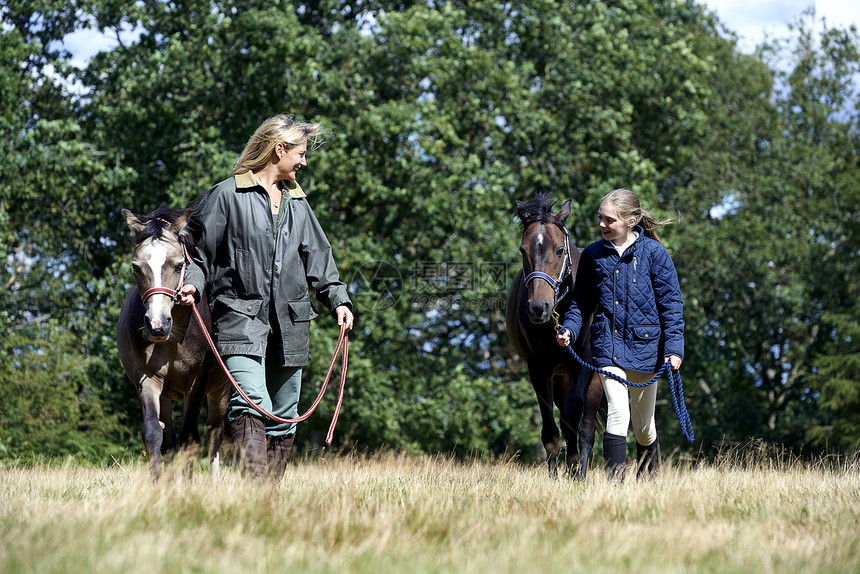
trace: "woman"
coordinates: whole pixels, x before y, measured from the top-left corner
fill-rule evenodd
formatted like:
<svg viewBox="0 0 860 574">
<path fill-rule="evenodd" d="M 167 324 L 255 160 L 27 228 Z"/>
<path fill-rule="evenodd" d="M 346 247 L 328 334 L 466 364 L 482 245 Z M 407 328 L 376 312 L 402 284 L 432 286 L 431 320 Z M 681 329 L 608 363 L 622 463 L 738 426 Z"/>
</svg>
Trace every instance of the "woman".
<svg viewBox="0 0 860 574">
<path fill-rule="evenodd" d="M 606 195 L 599 206 L 598 221 L 603 240 L 590 244 L 583 252 L 570 305 L 564 316 L 563 327 L 557 335 L 558 344 L 569 346 L 572 333 L 580 333 L 584 318 L 594 314 L 591 330 L 592 357 L 595 366 L 635 383 L 648 382 L 668 361 L 675 370 L 681 367 L 684 350 L 682 300 L 676 270 L 668 253 L 659 240 L 655 227 L 669 222 L 655 223 L 650 214 L 642 209 L 638 196 L 625 189 L 618 189 Z M 631 418 L 637 443 L 638 477 L 655 477 L 659 460 L 659 446 L 654 416 L 657 388 L 656 382 L 644 388 L 629 387 L 613 378 L 600 374 L 608 404 L 607 423 L 604 438 L 604 452 L 609 479 L 623 480 L 626 470 L 626 437 Z"/>
<path fill-rule="evenodd" d="M 193 252 L 185 284 L 180 293 L 182 304 L 191 304 L 208 287 L 213 321 L 213 337 L 220 355 L 240 387 L 257 405 L 281 418 L 297 417 L 302 369 L 309 361 L 309 324 L 317 315 L 311 302 L 310 289 L 314 289 L 317 299 L 333 312 L 339 325 L 351 331 L 354 322 L 346 285 L 340 281 L 330 245 L 296 179 L 297 171 L 306 165 L 307 145 L 317 146 L 323 131 L 320 125 L 295 122 L 291 116 L 279 115 L 267 119 L 253 134 L 234 167 L 232 176 L 209 189 L 198 209 L 205 233 Z M 295 439 L 295 424 L 283 424 L 262 417 L 235 391 L 228 404 L 228 427 L 241 454 L 243 471 L 258 478 L 268 474 L 277 480 L 284 472 Z"/>
</svg>

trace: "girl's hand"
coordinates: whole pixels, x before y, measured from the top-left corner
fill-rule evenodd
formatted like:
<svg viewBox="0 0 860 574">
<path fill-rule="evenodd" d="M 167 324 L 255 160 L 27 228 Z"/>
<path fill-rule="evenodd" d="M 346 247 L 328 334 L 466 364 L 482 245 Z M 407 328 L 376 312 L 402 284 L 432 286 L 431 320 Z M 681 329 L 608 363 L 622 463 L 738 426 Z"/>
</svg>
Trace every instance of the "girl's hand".
<svg viewBox="0 0 860 574">
<path fill-rule="evenodd" d="M 679 370 L 681 366 L 682 362 L 681 358 L 675 355 L 672 355 L 665 358 L 664 362 L 670 362 L 672 370 Z"/>
<path fill-rule="evenodd" d="M 563 329 L 562 331 L 556 334 L 556 338 L 559 345 L 563 347 L 566 347 L 570 345 L 571 334 L 568 329 Z"/>
</svg>

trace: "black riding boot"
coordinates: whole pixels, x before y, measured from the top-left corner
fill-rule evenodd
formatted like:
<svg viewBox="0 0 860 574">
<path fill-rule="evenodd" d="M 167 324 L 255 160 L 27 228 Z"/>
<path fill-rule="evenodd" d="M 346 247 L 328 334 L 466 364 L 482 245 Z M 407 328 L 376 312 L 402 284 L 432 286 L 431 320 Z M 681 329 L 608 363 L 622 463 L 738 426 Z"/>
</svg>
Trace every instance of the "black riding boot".
<svg viewBox="0 0 860 574">
<path fill-rule="evenodd" d="M 267 458 L 265 425 L 262 420 L 249 415 L 241 415 L 235 419 L 229 421 L 229 429 L 237 450 L 236 454 L 238 458 L 239 465 L 244 475 L 259 479 L 266 474 Z"/>
<path fill-rule="evenodd" d="M 276 482 L 280 480 L 284 473 L 287 464 L 291 456 L 291 452 L 294 442 L 295 434 L 283 436 L 267 436 L 267 451 L 268 467 L 267 472 L 270 479 Z"/>
<path fill-rule="evenodd" d="M 626 474 L 626 437 L 624 436 L 605 433 L 603 442 L 607 476 L 608 480 L 614 482 L 623 482 Z"/>
<path fill-rule="evenodd" d="M 656 478 L 659 465 L 660 452 L 658 439 L 655 439 L 650 445 L 646 446 L 640 445 L 637 441 L 637 458 L 638 462 L 637 479 L 652 479 Z"/>
</svg>

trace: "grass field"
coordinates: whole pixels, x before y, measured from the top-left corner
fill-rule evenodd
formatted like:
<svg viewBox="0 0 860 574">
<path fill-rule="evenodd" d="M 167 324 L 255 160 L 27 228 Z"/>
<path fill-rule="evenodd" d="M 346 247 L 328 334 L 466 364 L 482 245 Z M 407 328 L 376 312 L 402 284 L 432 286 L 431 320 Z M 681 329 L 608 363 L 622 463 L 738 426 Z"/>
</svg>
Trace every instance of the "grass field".
<svg viewBox="0 0 860 574">
<path fill-rule="evenodd" d="M 70 464 L 60 467 L 0 466 L 0 573 L 300 572 L 560 572 L 860 572 L 860 471 L 850 462 L 837 467 L 744 460 L 731 456 L 716 464 L 664 465 L 660 478 L 652 482 L 626 481 L 621 487 L 607 484 L 598 466 L 584 483 L 549 479 L 544 466 L 528 466 L 513 462 L 456 462 L 445 457 L 370 456 L 337 456 L 297 462 L 278 485 L 246 483 L 233 468 L 223 468 L 218 479 L 201 470 L 190 480 L 168 475 L 157 485 L 150 484 L 145 464 L 117 464 L 101 469 Z"/>
</svg>

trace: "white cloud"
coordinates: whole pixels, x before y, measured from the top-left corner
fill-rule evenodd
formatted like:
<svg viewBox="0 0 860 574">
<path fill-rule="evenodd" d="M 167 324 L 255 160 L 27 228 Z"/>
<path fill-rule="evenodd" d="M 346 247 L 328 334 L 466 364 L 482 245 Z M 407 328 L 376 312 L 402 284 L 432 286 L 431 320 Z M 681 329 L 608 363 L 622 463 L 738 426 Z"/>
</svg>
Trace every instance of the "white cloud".
<svg viewBox="0 0 860 574">
<path fill-rule="evenodd" d="M 80 29 L 64 37 L 64 47 L 72 53 L 72 58 L 71 63 L 77 67 L 84 67 L 89 60 L 96 54 L 102 51 L 107 51 L 115 48 L 118 44 L 115 37 L 106 35 L 100 32 L 89 29 Z"/>
<path fill-rule="evenodd" d="M 768 36 L 774 38 L 785 37 L 788 33 L 788 24 L 797 20 L 798 16 L 806 9 L 815 6 L 817 21 L 824 17 L 828 26 L 844 28 L 860 24 L 860 3 L 840 0 L 698 0 L 718 15 L 719 19 L 739 36 L 739 48 L 745 52 L 750 52 Z"/>
<path fill-rule="evenodd" d="M 114 33 L 107 34 L 97 30 L 87 29 L 80 29 L 65 36 L 63 41 L 64 47 L 70 51 L 72 55 L 71 63 L 78 68 L 82 68 L 86 66 L 90 58 L 102 51 L 108 51 L 117 47 L 119 43 Z M 120 38 L 124 44 L 135 42 L 145 30 L 139 26 L 133 29 L 127 28 L 120 31 Z"/>
</svg>

